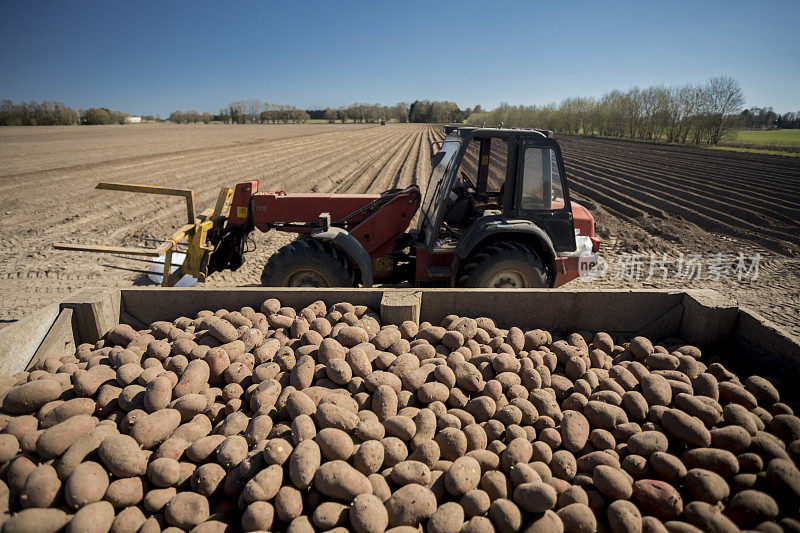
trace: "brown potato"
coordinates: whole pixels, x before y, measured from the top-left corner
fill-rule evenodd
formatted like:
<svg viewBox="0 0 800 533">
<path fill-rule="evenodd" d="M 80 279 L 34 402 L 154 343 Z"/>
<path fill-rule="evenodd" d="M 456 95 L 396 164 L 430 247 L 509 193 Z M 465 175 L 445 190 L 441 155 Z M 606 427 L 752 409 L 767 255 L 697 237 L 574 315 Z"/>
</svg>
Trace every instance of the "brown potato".
<svg viewBox="0 0 800 533">
<path fill-rule="evenodd" d="M 681 497 L 677 490 L 671 485 L 662 481 L 654 480 L 638 480 L 633 485 L 633 499 L 644 512 L 651 514 L 658 518 L 668 520 L 678 517 L 683 511 L 683 502 Z"/>
<path fill-rule="evenodd" d="M 202 495 L 192 492 L 178 492 L 167 504 L 165 508 L 164 515 L 166 521 L 170 524 L 183 529 L 189 529 L 205 521 L 210 516 L 209 504 L 208 500 Z"/>
<path fill-rule="evenodd" d="M 65 525 L 69 522 L 70 518 L 65 512 L 59 509 L 44 509 L 34 508 L 19 511 L 6 520 L 3 525 L 3 531 L 10 533 L 27 533 L 33 530 L 31 526 L 35 525 L 35 531 L 43 533 L 55 533 L 63 529 Z"/>
<path fill-rule="evenodd" d="M 54 506 L 60 495 L 62 484 L 54 468 L 50 465 L 44 464 L 33 469 L 27 477 L 19 496 L 20 505 L 24 508 L 45 508 Z"/>
<path fill-rule="evenodd" d="M 79 415 L 68 419 L 44 431 L 38 439 L 36 443 L 36 452 L 42 457 L 48 459 L 56 458 L 63 454 L 66 450 L 84 434 L 96 426 L 98 421 L 97 418 L 87 415 Z"/>
<path fill-rule="evenodd" d="M 344 461 L 335 460 L 323 464 L 318 468 L 314 477 L 314 487 L 323 494 L 333 499 L 351 502 L 358 494 L 369 494 L 373 491 L 369 481 L 364 475 Z"/>
<path fill-rule="evenodd" d="M 542 513 L 555 507 L 557 499 L 557 495 L 555 489 L 549 484 L 542 482 L 532 482 L 518 485 L 514 490 L 513 499 L 524 511 L 532 513 Z"/>
<path fill-rule="evenodd" d="M 99 445 L 98 450 L 100 458 L 105 465 L 112 474 L 118 477 L 130 477 L 144 474 L 147 466 L 147 459 L 145 454 L 139 447 L 137 442 L 131 437 L 127 435 L 112 435 L 104 439 Z"/>
<path fill-rule="evenodd" d="M 67 504 L 74 509 L 78 509 L 86 505 L 102 500 L 109 485 L 109 479 L 107 474 L 101 465 L 95 462 L 84 462 L 76 467 L 68 478 L 64 488 L 64 496 Z"/>
<path fill-rule="evenodd" d="M 156 446 L 165 440 L 177 429 L 181 422 L 181 416 L 180 412 L 174 409 L 163 409 L 137 419 L 131 428 L 130 435 L 145 449 L 149 449 Z"/>
<path fill-rule="evenodd" d="M 409 484 L 398 489 L 386 500 L 385 505 L 388 517 L 389 526 L 393 527 L 400 526 L 416 526 L 431 517 L 437 509 L 436 497 L 428 488 L 414 484 Z"/>
<path fill-rule="evenodd" d="M 110 530 L 114 521 L 115 515 L 114 508 L 109 502 L 103 501 L 98 501 L 82 507 L 77 511 L 70 521 L 67 528 L 67 533 L 77 533 L 81 532 L 94 533 L 92 532 L 103 533 Z"/>
<path fill-rule="evenodd" d="M 271 465 L 258 473 L 250 480 L 246 483 L 242 492 L 242 497 L 246 502 L 267 501 L 272 500 L 278 492 L 282 484 L 283 478 L 283 468 L 279 465 Z"/>
</svg>

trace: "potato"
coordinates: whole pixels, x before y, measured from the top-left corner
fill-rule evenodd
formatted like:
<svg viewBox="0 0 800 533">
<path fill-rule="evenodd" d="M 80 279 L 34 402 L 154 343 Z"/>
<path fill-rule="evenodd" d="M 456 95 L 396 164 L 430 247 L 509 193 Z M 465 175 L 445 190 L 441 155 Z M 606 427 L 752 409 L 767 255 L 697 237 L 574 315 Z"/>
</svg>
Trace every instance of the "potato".
<svg viewBox="0 0 800 533">
<path fill-rule="evenodd" d="M 333 499 L 351 502 L 358 494 L 371 494 L 372 486 L 369 481 L 364 475 L 344 461 L 335 460 L 323 464 L 318 468 L 314 477 L 314 486 L 321 493 Z"/>
<path fill-rule="evenodd" d="M 632 533 L 642 531 L 642 517 L 638 508 L 631 502 L 627 500 L 616 500 L 609 505 L 606 512 L 606 516 L 611 530 L 616 533 Z"/>
<path fill-rule="evenodd" d="M 583 413 L 593 428 L 612 430 L 617 426 L 628 422 L 627 414 L 623 409 L 617 406 L 593 400 L 588 402 Z"/>
<path fill-rule="evenodd" d="M 477 488 L 481 478 L 481 467 L 477 460 L 467 456 L 457 458 L 446 472 L 444 478 L 445 487 L 450 494 L 459 497 Z"/>
<path fill-rule="evenodd" d="M 580 533 L 584 532 L 589 533 L 596 531 L 597 525 L 597 520 L 588 505 L 581 503 L 574 503 L 558 509 L 557 513 L 563 525 L 564 531 Z"/>
<path fill-rule="evenodd" d="M 669 444 L 666 435 L 659 431 L 644 431 L 633 435 L 627 440 L 628 448 L 627 446 L 628 453 L 639 455 L 647 457 L 657 452 L 666 452 Z"/>
<path fill-rule="evenodd" d="M 284 522 L 290 522 L 302 514 L 303 508 L 303 501 L 302 492 L 291 486 L 282 486 L 279 490 L 275 498 L 275 510 L 279 519 Z"/>
<path fill-rule="evenodd" d="M 224 344 L 224 343 L 228 343 L 238 339 L 238 333 L 236 328 L 228 321 L 221 319 L 213 319 L 207 325 L 209 334 Z"/>
<path fill-rule="evenodd" d="M 658 518 L 668 520 L 676 518 L 683 512 L 683 502 L 681 497 L 677 490 L 671 485 L 662 481 L 654 480 L 638 480 L 633 485 L 633 499 L 644 512 L 651 514 Z"/>
<path fill-rule="evenodd" d="M 493 501 L 489 509 L 488 514 L 491 521 L 497 530 L 501 532 L 511 532 L 519 530 L 522 525 L 522 516 L 519 508 L 512 501 L 505 499 L 498 499 Z"/>
<path fill-rule="evenodd" d="M 320 403 L 314 416 L 319 429 L 330 428 L 334 428 L 349 432 L 353 432 L 360 422 L 358 416 L 353 412 L 338 406 L 332 403 Z"/>
<path fill-rule="evenodd" d="M 348 506 L 337 502 L 326 501 L 315 508 L 312 517 L 312 521 L 316 527 L 323 531 L 327 531 L 339 527 L 345 526 L 348 522 Z"/>
<path fill-rule="evenodd" d="M 148 383 L 144 395 L 144 409 L 150 413 L 166 408 L 172 399 L 172 382 L 165 376 L 159 376 Z"/>
<path fill-rule="evenodd" d="M 513 497 L 514 502 L 518 504 L 522 510 L 532 513 L 542 513 L 555 507 L 557 496 L 555 489 L 550 485 L 544 482 L 532 482 L 519 484 L 514 490 Z"/>
<path fill-rule="evenodd" d="M 113 522 L 111 532 L 116 533 L 141 531 L 144 533 L 149 530 L 143 525 L 148 522 L 156 527 L 154 528 L 161 529 L 157 521 L 152 517 L 149 522 L 138 507 L 128 507 L 119 513 Z"/>
<path fill-rule="evenodd" d="M 209 504 L 208 500 L 202 495 L 192 492 L 178 492 L 167 504 L 164 511 L 164 517 L 168 523 L 177 527 L 184 529 L 189 529 L 205 521 L 210 516 Z"/>
<path fill-rule="evenodd" d="M 671 435 L 684 442 L 693 446 L 700 447 L 708 447 L 711 442 L 711 438 L 710 433 L 701 420 L 684 412 L 677 409 L 669 409 L 663 415 L 661 419 L 662 425 Z"/>
<path fill-rule="evenodd" d="M 75 442 L 85 433 L 89 431 L 97 425 L 98 420 L 92 416 L 84 415 L 78 415 L 45 430 L 38 439 L 36 443 L 36 451 L 41 457 L 49 459 L 59 457 Z"/>
<path fill-rule="evenodd" d="M 260 501 L 249 504 L 242 515 L 241 524 L 243 531 L 266 531 L 270 530 L 274 519 L 274 509 L 272 505 L 267 502 Z"/>
<path fill-rule="evenodd" d="M 139 447 L 137 442 L 131 437 L 127 435 L 112 435 L 103 439 L 98 448 L 99 456 L 103 463 L 114 476 L 121 477 L 130 477 L 144 474 L 147 466 L 147 459 L 144 453 Z"/>
<path fill-rule="evenodd" d="M 560 429 L 563 446 L 569 451 L 574 453 L 582 450 L 588 440 L 590 432 L 589 422 L 583 414 L 577 411 L 564 410 Z"/>
<path fill-rule="evenodd" d="M 435 496 L 428 488 L 414 484 L 409 484 L 398 489 L 386 500 L 385 505 L 388 517 L 389 526 L 393 527 L 400 526 L 416 526 L 431 517 L 437 509 L 437 502 Z"/>
<path fill-rule="evenodd" d="M 11 460 L 19 452 L 20 448 L 19 442 L 15 436 L 10 434 L 0 434 L 0 463 L 5 463 Z"/>
<path fill-rule="evenodd" d="M 172 487 L 161 489 L 150 489 L 145 495 L 143 499 L 143 505 L 144 509 L 152 513 L 157 513 L 163 511 L 167 504 L 177 493 L 177 488 Z"/>
<path fill-rule="evenodd" d="M 304 489 L 310 486 L 321 463 L 321 452 L 317 443 L 312 440 L 306 440 L 299 443 L 293 451 L 289 459 L 289 472 L 292 483 L 299 489 Z"/>
<path fill-rule="evenodd" d="M 756 524 L 765 521 L 774 519 L 778 516 L 779 510 L 777 503 L 772 497 L 765 493 L 755 490 L 745 490 L 734 495 L 727 504 L 724 511 L 725 515 L 732 520 L 739 526 L 744 526 Z"/>
<path fill-rule="evenodd" d="M 720 532 L 731 531 L 739 531 L 739 528 L 727 517 L 721 513 L 719 508 L 704 502 L 695 501 L 687 504 L 684 514 L 688 521 L 692 523 L 699 528 L 708 531 Z"/>
<path fill-rule="evenodd" d="M 592 477 L 595 488 L 605 496 L 612 499 L 626 499 L 630 498 L 632 489 L 630 476 L 622 470 L 614 466 L 604 465 L 599 465 L 592 471 Z"/>
<path fill-rule="evenodd" d="M 174 409 L 163 409 L 137 419 L 131 428 L 130 435 L 145 449 L 149 449 L 159 444 L 168 438 L 178 427 L 181 421 L 181 416 L 180 412 Z"/>
<path fill-rule="evenodd" d="M 648 461 L 652 470 L 663 480 L 671 483 L 675 483 L 686 476 L 687 470 L 684 464 L 679 458 L 664 452 L 656 452 L 649 456 Z"/>
<path fill-rule="evenodd" d="M 315 440 L 319 446 L 322 455 L 328 460 L 347 460 L 353 455 L 354 449 L 353 441 L 349 435 L 340 429 L 330 428 L 324 428 L 316 434 Z"/>
<path fill-rule="evenodd" d="M 711 440 L 711 447 L 716 448 L 720 448 L 734 453 L 742 451 L 749 447 L 751 443 L 751 436 L 745 429 L 739 426 L 727 426 L 719 428 L 714 428 L 710 430 Z"/>
<path fill-rule="evenodd" d="M 123 509 L 140 503 L 144 497 L 144 486 L 141 477 L 120 478 L 109 484 L 103 499 L 109 502 L 116 509 Z"/>
<path fill-rule="evenodd" d="M 730 489 L 726 481 L 718 474 L 709 470 L 698 468 L 692 468 L 686 475 L 683 480 L 684 485 L 687 491 L 693 496 L 699 500 L 708 503 L 715 504 L 729 497 Z"/>
<path fill-rule="evenodd" d="M 461 430 L 451 427 L 444 429 L 437 434 L 434 440 L 438 445 L 440 449 L 442 459 L 454 461 L 465 454 L 467 450 L 467 440 L 466 436 Z"/>
<path fill-rule="evenodd" d="M 148 480 L 155 486 L 161 488 L 172 486 L 178 483 L 181 475 L 181 467 L 177 460 L 170 458 L 162 457 L 151 461 L 148 465 L 146 471 Z"/>
<path fill-rule="evenodd" d="M 40 413 L 41 422 L 40 426 L 45 429 L 52 427 L 72 417 L 80 415 L 92 415 L 95 411 L 95 402 L 90 398 L 74 398 L 57 406 L 48 412 L 45 416 L 41 416 L 41 410 Z"/>
<path fill-rule="evenodd" d="M 34 468 L 28 476 L 20 493 L 19 498 L 20 505 L 24 508 L 43 508 L 52 507 L 59 497 L 62 485 L 61 480 L 59 479 L 55 470 L 52 466 L 45 464 Z"/>
<path fill-rule="evenodd" d="M 16 513 L 5 521 L 3 525 L 3 531 L 9 533 L 54 533 L 63 529 L 70 519 L 68 515 L 63 511 L 59 509 L 25 509 Z"/>
<path fill-rule="evenodd" d="M 726 450 L 711 448 L 699 448 L 685 451 L 682 457 L 683 462 L 690 468 L 703 468 L 715 472 L 724 477 L 732 476 L 738 473 L 739 465 L 735 455 Z"/>
<path fill-rule="evenodd" d="M 110 503 L 103 501 L 98 501 L 83 507 L 77 511 L 70 521 L 67 529 L 67 533 L 90 532 L 104 533 L 110 530 L 114 521 L 115 515 L 114 508 Z"/>
<path fill-rule="evenodd" d="M 64 495 L 66 502 L 71 508 L 78 509 L 86 505 L 102 500 L 109 485 L 109 479 L 107 473 L 99 463 L 88 461 L 77 466 L 69 477 L 64 488 Z"/>
</svg>

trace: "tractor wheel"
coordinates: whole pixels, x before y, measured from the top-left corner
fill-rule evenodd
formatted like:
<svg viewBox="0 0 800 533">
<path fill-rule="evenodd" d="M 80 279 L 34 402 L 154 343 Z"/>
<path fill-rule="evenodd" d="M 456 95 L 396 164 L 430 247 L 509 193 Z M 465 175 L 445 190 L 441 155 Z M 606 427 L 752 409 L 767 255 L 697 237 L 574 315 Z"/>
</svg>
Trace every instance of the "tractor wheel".
<svg viewBox="0 0 800 533">
<path fill-rule="evenodd" d="M 311 287 L 356 287 L 354 271 L 351 264 L 334 245 L 316 240 L 312 238 L 301 238 L 284 246 L 271 256 L 264 267 L 261 277 L 262 286 Z"/>
<path fill-rule="evenodd" d="M 508 241 L 495 243 L 486 246 L 473 255 L 465 264 L 462 270 L 458 285 L 462 287 L 511 288 L 539 288 L 550 287 L 551 283 L 548 271 L 539 255 L 528 247 L 522 244 Z"/>
</svg>

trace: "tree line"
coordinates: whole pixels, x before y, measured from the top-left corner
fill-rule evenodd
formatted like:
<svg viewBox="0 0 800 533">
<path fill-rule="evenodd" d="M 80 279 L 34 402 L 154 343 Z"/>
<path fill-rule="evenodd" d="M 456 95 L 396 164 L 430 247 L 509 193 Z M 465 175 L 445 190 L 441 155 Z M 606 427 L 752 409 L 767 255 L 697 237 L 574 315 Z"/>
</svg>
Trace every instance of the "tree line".
<svg viewBox="0 0 800 533">
<path fill-rule="evenodd" d="M 533 106 L 514 106 L 503 104 L 488 113 L 472 113 L 467 122 L 473 125 L 485 124 L 489 126 L 532 127 L 554 130 L 566 133 L 595 135 L 633 139 L 717 145 L 730 130 L 741 128 L 744 97 L 740 84 L 734 78 L 717 75 L 704 84 L 688 84 L 680 86 L 653 86 L 643 89 L 613 90 L 598 98 L 575 97 L 567 98 L 557 105 Z"/>
<path fill-rule="evenodd" d="M 269 103 L 256 100 L 241 100 L 230 103 L 226 108 L 222 108 L 214 118 L 225 123 L 241 124 L 248 123 L 303 123 L 312 119 L 319 120 L 325 120 L 331 123 L 339 122 L 372 123 L 393 119 L 399 122 L 409 122 L 409 106 L 404 102 L 398 103 L 393 106 L 386 106 L 379 104 L 357 103 L 336 108 L 314 109 L 303 110 L 293 106 Z"/>
<path fill-rule="evenodd" d="M 74 109 L 60 102 L 51 101 L 35 102 L 21 102 L 17 104 L 7 99 L 0 101 L 0 126 L 59 125 L 73 125 L 82 124 L 89 125 L 112 124 L 124 124 L 129 114 L 104 108 L 91 108 L 84 110 Z"/>
<path fill-rule="evenodd" d="M 739 118 L 740 125 L 743 129 L 758 130 L 781 129 L 800 129 L 800 111 L 796 112 L 788 112 L 782 115 L 775 113 L 772 107 L 766 107 L 762 108 L 754 107 L 742 111 Z"/>
</svg>

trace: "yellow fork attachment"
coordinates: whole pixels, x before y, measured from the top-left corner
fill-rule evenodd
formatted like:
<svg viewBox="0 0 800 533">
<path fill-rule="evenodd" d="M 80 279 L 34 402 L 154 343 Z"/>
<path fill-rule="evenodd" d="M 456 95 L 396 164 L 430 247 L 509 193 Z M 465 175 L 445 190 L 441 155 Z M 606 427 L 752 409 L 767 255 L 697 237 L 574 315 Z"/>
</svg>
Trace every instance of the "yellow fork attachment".
<svg viewBox="0 0 800 533">
<path fill-rule="evenodd" d="M 53 245 L 57 249 L 102 253 L 112 253 L 152 257 L 164 256 L 164 265 L 162 286 L 169 287 L 174 286 L 185 274 L 192 276 L 203 282 L 207 276 L 208 258 L 214 247 L 207 243 L 208 232 L 223 224 L 228 217 L 233 194 L 233 189 L 226 187 L 221 188 L 215 207 L 204 211 L 196 216 L 193 190 L 132 184 L 114 183 L 98 183 L 97 189 L 183 197 L 186 201 L 187 223 L 156 248 L 142 248 L 76 244 L 59 242 Z M 186 238 L 188 242 L 188 250 L 184 262 L 175 273 L 171 273 L 173 249 Z"/>
</svg>

